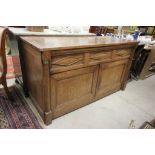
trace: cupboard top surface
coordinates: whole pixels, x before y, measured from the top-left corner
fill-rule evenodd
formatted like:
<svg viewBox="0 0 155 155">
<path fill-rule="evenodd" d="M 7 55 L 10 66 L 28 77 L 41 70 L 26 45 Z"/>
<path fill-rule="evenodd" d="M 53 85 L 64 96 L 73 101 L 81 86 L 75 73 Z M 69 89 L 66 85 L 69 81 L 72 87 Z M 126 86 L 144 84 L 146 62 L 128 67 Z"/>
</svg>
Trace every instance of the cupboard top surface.
<svg viewBox="0 0 155 155">
<path fill-rule="evenodd" d="M 109 46 L 122 45 L 132 45 L 130 44 L 136 45 L 139 43 L 136 41 L 129 40 L 119 39 L 108 37 L 102 37 L 98 36 L 88 37 L 53 37 L 29 36 L 22 36 L 24 37 L 20 37 L 23 41 L 36 48 L 41 51 L 46 51 L 51 50 L 49 51 L 56 50 L 74 49 L 82 48 L 97 47 Z"/>
</svg>

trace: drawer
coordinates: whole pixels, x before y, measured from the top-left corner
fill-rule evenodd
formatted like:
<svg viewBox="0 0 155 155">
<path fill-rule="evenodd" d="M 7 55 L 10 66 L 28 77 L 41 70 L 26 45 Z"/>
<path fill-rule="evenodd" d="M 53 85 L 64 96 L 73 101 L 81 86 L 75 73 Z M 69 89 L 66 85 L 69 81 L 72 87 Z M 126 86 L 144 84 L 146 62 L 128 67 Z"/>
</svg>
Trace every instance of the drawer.
<svg viewBox="0 0 155 155">
<path fill-rule="evenodd" d="M 122 49 L 120 50 L 113 50 L 112 53 L 112 59 L 116 59 L 129 58 L 131 53 L 131 50 L 129 49 Z"/>
<path fill-rule="evenodd" d="M 73 55 L 69 55 L 61 56 L 52 57 L 51 60 L 51 72 L 63 71 L 74 68 L 74 67 L 78 67 L 78 66 L 80 67 L 84 65 L 84 54 L 77 54 Z"/>
<path fill-rule="evenodd" d="M 90 63 L 97 62 L 102 62 L 106 61 L 111 60 L 112 54 L 113 53 L 109 51 L 107 52 L 96 52 L 90 53 L 89 61 Z"/>
</svg>

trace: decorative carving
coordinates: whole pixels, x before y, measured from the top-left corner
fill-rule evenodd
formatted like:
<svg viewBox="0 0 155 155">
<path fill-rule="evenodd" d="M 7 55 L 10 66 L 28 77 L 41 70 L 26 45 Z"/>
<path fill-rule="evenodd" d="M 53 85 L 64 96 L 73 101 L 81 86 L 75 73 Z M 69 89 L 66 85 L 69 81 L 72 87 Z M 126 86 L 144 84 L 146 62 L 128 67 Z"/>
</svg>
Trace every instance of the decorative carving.
<svg viewBox="0 0 155 155">
<path fill-rule="evenodd" d="M 92 60 L 99 61 L 106 59 L 110 59 L 111 57 L 111 52 L 106 52 L 108 53 L 94 53 L 90 55 L 90 59 Z"/>
<path fill-rule="evenodd" d="M 129 58 L 130 54 L 130 50 L 117 50 L 119 51 L 114 50 L 113 53 L 113 58 L 116 57 L 127 57 L 128 56 Z"/>
<path fill-rule="evenodd" d="M 83 58 L 82 55 L 77 55 L 79 56 L 70 56 L 59 58 L 55 60 L 53 60 L 52 64 L 51 62 L 52 65 L 65 66 L 70 66 L 76 64 L 80 62 L 82 62 Z"/>
</svg>

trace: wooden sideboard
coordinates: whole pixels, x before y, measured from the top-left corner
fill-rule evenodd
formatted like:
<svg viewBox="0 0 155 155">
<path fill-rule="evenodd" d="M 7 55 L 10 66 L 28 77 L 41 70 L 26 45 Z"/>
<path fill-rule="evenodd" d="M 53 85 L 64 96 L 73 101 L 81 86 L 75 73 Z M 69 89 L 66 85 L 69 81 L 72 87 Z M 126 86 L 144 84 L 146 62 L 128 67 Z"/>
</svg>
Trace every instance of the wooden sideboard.
<svg viewBox="0 0 155 155">
<path fill-rule="evenodd" d="M 125 88 L 132 59 L 134 51 L 138 44 L 138 42 L 134 41 L 128 41 L 116 39 L 112 39 L 108 37 L 38 37 L 36 36 L 28 37 L 20 37 L 20 46 L 24 61 L 25 65 L 25 77 L 30 97 L 37 108 L 45 123 L 50 124 L 52 120 L 76 109 L 82 107 L 103 97 L 119 90 Z"/>
</svg>

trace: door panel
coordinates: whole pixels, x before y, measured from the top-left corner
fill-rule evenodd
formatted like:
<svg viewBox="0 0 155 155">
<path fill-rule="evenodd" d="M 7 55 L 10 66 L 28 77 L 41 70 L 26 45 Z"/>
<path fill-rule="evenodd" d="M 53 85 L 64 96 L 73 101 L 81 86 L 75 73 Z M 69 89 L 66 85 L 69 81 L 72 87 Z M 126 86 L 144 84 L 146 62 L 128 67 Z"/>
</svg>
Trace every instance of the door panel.
<svg viewBox="0 0 155 155">
<path fill-rule="evenodd" d="M 128 60 L 123 60 L 121 61 L 113 62 L 111 63 L 101 64 L 99 71 L 99 74 L 97 86 L 97 92 L 96 96 L 98 97 L 102 97 L 106 95 L 107 93 L 111 93 L 115 90 L 121 89 L 120 88 L 124 77 L 124 73 L 127 65 Z"/>
<path fill-rule="evenodd" d="M 89 67 L 75 70 L 69 71 L 64 72 L 56 74 L 51 76 L 51 105 L 53 106 L 54 110 L 54 116 L 55 118 L 73 110 L 83 106 L 91 102 L 92 99 L 94 98 L 97 80 L 98 66 L 91 66 L 93 67 Z"/>
</svg>

